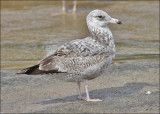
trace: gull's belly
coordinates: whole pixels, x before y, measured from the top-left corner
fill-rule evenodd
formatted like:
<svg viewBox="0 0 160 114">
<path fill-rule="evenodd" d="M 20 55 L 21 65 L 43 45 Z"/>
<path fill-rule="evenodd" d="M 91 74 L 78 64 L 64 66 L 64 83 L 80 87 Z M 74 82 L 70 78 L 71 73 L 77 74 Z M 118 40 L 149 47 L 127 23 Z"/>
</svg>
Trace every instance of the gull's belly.
<svg viewBox="0 0 160 114">
<path fill-rule="evenodd" d="M 68 81 L 79 81 L 90 80 L 95 78 L 103 74 L 106 69 L 108 66 L 109 65 L 112 63 L 112 56 L 111 56 L 105 60 L 86 69 L 82 72 L 78 74 L 71 74 L 67 75 Z"/>
<path fill-rule="evenodd" d="M 103 61 L 87 69 L 83 72 L 84 78 L 88 79 L 95 78 L 99 76 L 105 71 L 109 64 L 110 65 L 112 62 L 112 56 L 110 56 L 110 57 Z"/>
</svg>

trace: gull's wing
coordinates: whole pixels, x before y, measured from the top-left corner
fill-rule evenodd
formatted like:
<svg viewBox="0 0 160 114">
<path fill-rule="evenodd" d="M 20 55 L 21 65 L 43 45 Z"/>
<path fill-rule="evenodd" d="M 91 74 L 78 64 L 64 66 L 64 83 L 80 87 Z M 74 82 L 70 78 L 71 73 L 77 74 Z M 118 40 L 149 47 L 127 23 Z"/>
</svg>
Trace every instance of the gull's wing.
<svg viewBox="0 0 160 114">
<path fill-rule="evenodd" d="M 70 42 L 63 45 L 53 54 L 45 58 L 39 62 L 39 69 L 43 71 L 58 70 L 56 71 L 62 72 L 73 73 L 78 72 L 90 67 L 102 62 L 108 58 L 109 54 L 109 50 L 108 50 L 103 46 L 98 43 L 94 43 L 96 42 L 92 39 L 90 38 L 86 38 L 82 40 L 75 40 Z"/>
</svg>

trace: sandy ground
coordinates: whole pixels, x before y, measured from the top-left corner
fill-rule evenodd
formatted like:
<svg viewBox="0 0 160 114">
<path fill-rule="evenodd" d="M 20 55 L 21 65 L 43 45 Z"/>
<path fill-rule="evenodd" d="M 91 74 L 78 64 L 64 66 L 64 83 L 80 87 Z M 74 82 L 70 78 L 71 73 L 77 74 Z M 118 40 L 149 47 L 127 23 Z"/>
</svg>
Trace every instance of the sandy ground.
<svg viewBox="0 0 160 114">
<path fill-rule="evenodd" d="M 145 61 L 136 62 L 118 63 L 114 63 L 109 67 L 104 75 L 97 78 L 89 82 L 89 86 L 90 94 L 91 98 L 99 98 L 103 100 L 102 102 L 90 102 L 80 101 L 77 99 L 78 91 L 76 83 L 66 82 L 54 79 L 54 76 L 48 76 L 42 75 L 38 76 L 30 75 L 31 76 L 25 75 L 11 75 L 15 72 L 7 71 L 1 71 L 1 112 L 11 113 L 27 113 L 31 112 L 38 113 L 83 113 L 118 113 L 122 112 L 129 113 L 159 113 L 159 62 L 155 60 L 147 60 Z M 85 96 L 84 83 L 82 83 L 82 88 L 83 96 Z M 146 94 L 147 91 L 151 91 L 151 94 Z"/>
</svg>

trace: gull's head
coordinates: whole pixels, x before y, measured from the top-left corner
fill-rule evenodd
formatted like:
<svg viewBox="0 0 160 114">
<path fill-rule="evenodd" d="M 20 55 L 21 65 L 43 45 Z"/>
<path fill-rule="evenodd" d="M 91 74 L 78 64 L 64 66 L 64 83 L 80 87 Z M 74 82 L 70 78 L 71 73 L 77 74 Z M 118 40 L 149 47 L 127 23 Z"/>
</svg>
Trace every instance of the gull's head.
<svg viewBox="0 0 160 114">
<path fill-rule="evenodd" d="M 108 25 L 106 24 L 113 23 L 118 24 L 122 24 L 122 22 L 117 19 L 113 18 L 110 16 L 105 12 L 101 10 L 94 10 L 90 12 L 87 16 L 87 24 L 88 26 L 99 27 L 105 27 Z"/>
</svg>

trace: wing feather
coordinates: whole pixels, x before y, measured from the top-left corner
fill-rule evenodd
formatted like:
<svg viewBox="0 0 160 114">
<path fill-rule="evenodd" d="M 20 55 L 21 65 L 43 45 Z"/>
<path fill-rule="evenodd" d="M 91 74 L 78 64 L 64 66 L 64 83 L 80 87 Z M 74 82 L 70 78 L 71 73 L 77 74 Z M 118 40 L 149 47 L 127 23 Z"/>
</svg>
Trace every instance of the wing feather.
<svg viewBox="0 0 160 114">
<path fill-rule="evenodd" d="M 41 70 L 48 71 L 53 70 L 57 70 L 61 72 L 73 73 L 76 72 L 83 72 L 81 71 L 87 68 L 95 65 L 103 61 L 109 57 L 109 50 L 108 50 L 104 47 L 103 46 L 98 44 L 96 45 L 92 43 L 94 41 L 77 40 L 65 44 L 60 47 L 55 53 L 45 58 L 39 62 L 39 69 Z M 87 39 L 85 40 L 89 40 L 91 39 Z"/>
</svg>

